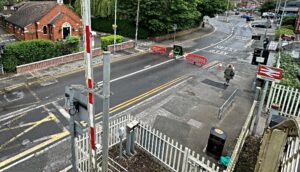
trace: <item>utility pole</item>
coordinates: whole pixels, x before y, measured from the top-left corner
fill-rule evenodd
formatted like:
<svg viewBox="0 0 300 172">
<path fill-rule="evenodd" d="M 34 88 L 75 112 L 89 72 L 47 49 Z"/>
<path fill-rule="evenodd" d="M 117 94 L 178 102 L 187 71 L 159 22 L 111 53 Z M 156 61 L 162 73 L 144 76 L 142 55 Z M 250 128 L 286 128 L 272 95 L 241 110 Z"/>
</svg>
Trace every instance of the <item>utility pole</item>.
<svg viewBox="0 0 300 172">
<path fill-rule="evenodd" d="M 114 31 L 114 49 L 113 54 L 115 54 L 116 48 L 116 32 L 117 26 L 116 22 L 117 18 L 117 0 L 115 0 L 115 5 L 114 3 L 115 7 L 114 18 L 114 23 L 113 27 Z"/>
<path fill-rule="evenodd" d="M 91 24 L 90 1 L 88 0 L 81 0 L 82 9 L 82 13 L 84 30 L 83 38 L 84 36 L 84 49 L 85 67 L 86 65 L 85 72 L 85 76 L 87 88 L 87 97 L 88 107 L 87 105 L 89 120 L 89 136 L 90 142 L 89 147 L 90 151 L 91 171 L 97 171 L 96 158 L 95 134 L 94 112 L 94 108 L 93 103 L 94 103 L 93 90 L 94 81 L 93 80 L 93 73 L 92 58 L 92 54 L 90 41 L 91 27 L 90 29 Z"/>
<path fill-rule="evenodd" d="M 136 0 L 138 1 L 137 7 L 137 11 L 136 24 L 135 40 L 135 44 L 136 48 L 137 46 L 138 42 L 137 44 L 138 30 L 139 17 L 139 13 L 140 7 L 139 9 L 140 4 L 140 0 Z"/>
<path fill-rule="evenodd" d="M 279 26 L 279 28 L 281 28 L 282 22 L 284 15 L 286 7 L 287 0 L 285 0 L 284 8 L 282 13 L 281 16 Z"/>
<path fill-rule="evenodd" d="M 108 149 L 109 147 L 108 142 L 109 122 L 109 107 L 110 87 L 110 52 L 104 52 L 103 57 L 103 127 L 102 149 L 102 153 L 103 157 L 102 162 L 102 172 L 108 172 Z"/>
</svg>

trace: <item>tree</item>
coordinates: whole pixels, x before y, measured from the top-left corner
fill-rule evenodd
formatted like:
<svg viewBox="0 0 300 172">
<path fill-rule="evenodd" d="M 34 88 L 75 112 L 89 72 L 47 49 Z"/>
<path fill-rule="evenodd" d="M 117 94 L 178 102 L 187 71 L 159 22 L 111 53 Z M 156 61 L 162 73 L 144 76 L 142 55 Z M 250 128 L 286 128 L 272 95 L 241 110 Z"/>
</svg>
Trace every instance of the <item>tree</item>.
<svg viewBox="0 0 300 172">
<path fill-rule="evenodd" d="M 97 16 L 104 17 L 108 17 L 112 15 L 113 7 L 114 0 L 91 0 L 91 15 L 95 17 L 99 17 Z M 74 4 L 75 12 L 80 15 L 81 15 L 81 0 L 76 0 Z"/>
<path fill-rule="evenodd" d="M 262 5 L 259 10 L 261 13 L 270 11 L 275 9 L 276 7 L 276 1 L 274 0 L 267 0 L 269 1 L 265 1 Z"/>
<path fill-rule="evenodd" d="M 0 10 L 2 10 L 4 5 L 8 3 L 8 1 L 6 0 L 0 0 Z"/>
<path fill-rule="evenodd" d="M 212 17 L 216 16 L 214 15 L 226 11 L 227 7 L 228 0 L 202 0 L 202 2 L 198 7 L 198 11 L 204 15 L 202 16 L 208 15 L 206 16 Z"/>
</svg>

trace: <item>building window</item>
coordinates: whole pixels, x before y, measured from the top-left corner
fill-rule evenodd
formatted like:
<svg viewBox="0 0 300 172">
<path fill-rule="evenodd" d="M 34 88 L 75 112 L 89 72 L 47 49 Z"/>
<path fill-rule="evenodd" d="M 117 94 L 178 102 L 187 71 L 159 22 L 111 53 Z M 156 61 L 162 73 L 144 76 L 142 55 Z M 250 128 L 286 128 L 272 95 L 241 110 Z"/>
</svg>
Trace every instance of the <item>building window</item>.
<svg viewBox="0 0 300 172">
<path fill-rule="evenodd" d="M 47 26 L 43 26 L 43 34 L 47 34 L 48 33 L 47 30 Z"/>
</svg>

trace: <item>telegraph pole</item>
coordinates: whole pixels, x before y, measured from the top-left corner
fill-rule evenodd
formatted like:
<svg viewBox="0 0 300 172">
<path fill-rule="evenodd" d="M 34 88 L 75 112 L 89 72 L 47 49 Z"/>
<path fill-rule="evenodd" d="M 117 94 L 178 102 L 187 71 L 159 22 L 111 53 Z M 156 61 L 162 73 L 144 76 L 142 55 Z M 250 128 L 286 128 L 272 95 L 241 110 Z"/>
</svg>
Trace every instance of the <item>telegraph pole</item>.
<svg viewBox="0 0 300 172">
<path fill-rule="evenodd" d="M 135 45 L 137 48 L 137 44 L 138 30 L 139 17 L 139 13 L 140 7 L 139 9 L 140 4 L 140 0 L 138 0 L 137 8 L 137 12 L 136 25 L 135 40 Z"/>
<path fill-rule="evenodd" d="M 116 32 L 117 26 L 116 22 L 117 18 L 117 0 L 115 0 L 115 5 L 114 3 L 115 7 L 114 18 L 114 23 L 113 27 L 114 31 L 114 49 L 113 54 L 115 54 L 116 46 Z"/>
<path fill-rule="evenodd" d="M 87 100 L 88 104 L 87 109 L 88 107 L 89 125 L 89 135 L 90 145 L 89 143 L 90 153 L 91 171 L 97 171 L 96 158 L 95 134 L 95 130 L 94 113 L 94 108 L 93 103 L 94 105 L 93 88 L 94 83 L 93 78 L 93 77 L 92 54 L 90 40 L 91 30 L 90 26 L 91 26 L 90 0 L 81 0 L 82 9 L 83 25 L 84 35 L 83 33 L 84 43 L 84 49 L 85 67 L 86 65 L 85 72 L 85 76 L 87 88 Z"/>
</svg>

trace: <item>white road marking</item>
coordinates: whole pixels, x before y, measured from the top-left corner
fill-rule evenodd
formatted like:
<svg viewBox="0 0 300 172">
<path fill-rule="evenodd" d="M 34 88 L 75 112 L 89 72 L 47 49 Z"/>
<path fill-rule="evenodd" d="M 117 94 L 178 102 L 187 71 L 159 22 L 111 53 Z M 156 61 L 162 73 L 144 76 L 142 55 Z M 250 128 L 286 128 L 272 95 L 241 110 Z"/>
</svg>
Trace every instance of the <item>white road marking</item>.
<svg viewBox="0 0 300 172">
<path fill-rule="evenodd" d="M 148 65 L 143 68 L 145 69 L 151 67 L 151 65 Z"/>
<path fill-rule="evenodd" d="M 16 98 L 11 99 L 6 96 L 8 95 L 5 95 L 3 96 L 6 101 L 10 103 L 11 102 L 13 102 L 24 98 L 24 95 L 23 91 L 17 91 L 10 93 L 14 96 L 16 96 Z"/>
</svg>

